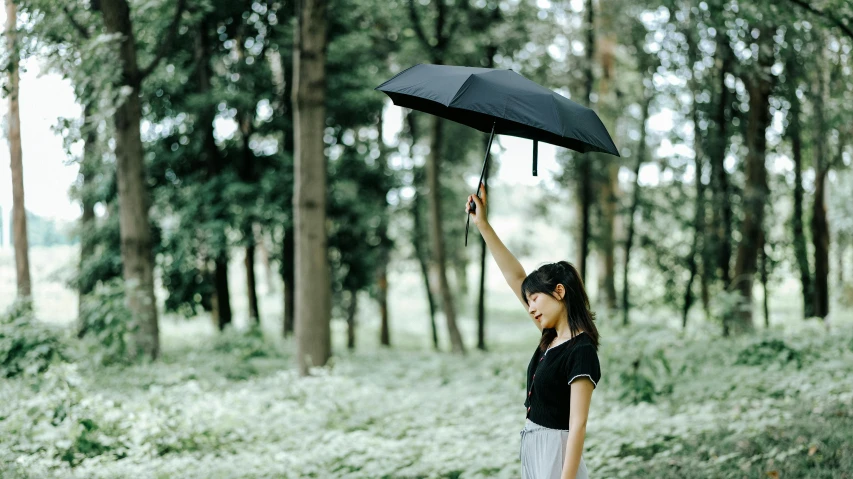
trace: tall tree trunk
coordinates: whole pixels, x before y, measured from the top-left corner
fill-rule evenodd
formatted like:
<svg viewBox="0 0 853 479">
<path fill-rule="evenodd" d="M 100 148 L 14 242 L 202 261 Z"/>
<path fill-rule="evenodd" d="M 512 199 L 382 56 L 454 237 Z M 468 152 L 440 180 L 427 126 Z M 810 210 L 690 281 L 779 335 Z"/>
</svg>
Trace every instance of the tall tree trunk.
<svg viewBox="0 0 853 479">
<path fill-rule="evenodd" d="M 617 207 L 619 194 L 618 172 L 620 165 L 609 157 L 605 163 L 605 176 L 602 181 L 599 203 L 602 214 L 600 221 L 601 226 L 599 247 L 601 263 L 599 278 L 599 290 L 606 308 L 610 311 L 617 310 L 617 301 L 615 283 L 615 244 Z M 599 56 L 602 75 L 599 82 L 599 108 L 603 119 L 612 131 L 616 131 L 616 116 L 612 113 L 619 110 L 618 97 L 610 86 L 616 76 L 614 51 L 616 43 L 612 30 L 612 16 L 604 14 L 601 18 L 599 31 L 605 32 L 600 41 Z"/>
<path fill-rule="evenodd" d="M 93 123 L 92 105 L 87 102 L 84 106 L 83 137 L 84 141 L 83 150 L 83 156 L 80 166 L 80 175 L 82 179 L 82 191 L 81 195 L 82 213 L 80 224 L 80 232 L 81 250 L 79 266 L 81 270 L 94 254 L 95 250 L 95 244 L 90 233 L 95 226 L 95 213 L 94 209 L 95 203 L 91 191 L 95 182 L 94 178 L 100 168 L 100 159 L 97 153 L 97 134 L 96 127 Z M 78 312 L 77 335 L 80 339 L 87 333 L 85 324 L 79 320 L 79 316 L 83 309 L 83 303 L 85 296 L 92 292 L 89 283 L 82 283 L 78 293 Z"/>
<path fill-rule="evenodd" d="M 447 276 L 441 216 L 441 203 L 440 186 L 438 174 L 441 163 L 441 153 L 440 149 L 443 139 L 442 120 L 438 117 L 434 117 L 431 151 L 427 160 L 427 181 L 429 192 L 429 203 L 430 217 L 429 232 L 433 256 L 431 265 L 435 270 L 438 282 L 438 287 L 451 345 L 452 352 L 464 354 L 465 350 L 464 344 L 456 322 L 456 315 L 452 293 L 449 286 Z"/>
<path fill-rule="evenodd" d="M 330 316 L 331 285 L 327 249 L 326 214 L 327 194 L 327 162 L 324 152 L 323 133 L 325 125 L 327 22 L 327 0 L 300 0 L 297 10 L 294 47 L 293 97 L 295 138 L 294 212 L 295 238 L 295 268 L 298 281 L 295 288 L 295 333 L 297 341 L 297 356 L 300 374 L 306 376 L 312 366 L 324 366 L 331 355 Z"/>
<path fill-rule="evenodd" d="M 801 110 L 800 101 L 796 94 L 792 94 L 789 99 L 791 103 L 789 122 L 787 133 L 791 141 L 794 169 L 793 212 L 792 212 L 793 248 L 800 275 L 803 299 L 803 312 L 804 318 L 810 318 L 814 316 L 814 296 L 811 271 L 809 263 L 807 245 L 803 224 L 804 211 L 803 207 L 804 193 L 803 181 L 802 130 L 800 119 Z M 799 62 L 795 59 L 790 59 L 785 66 L 793 82 L 799 71 Z"/>
<path fill-rule="evenodd" d="M 246 281 L 249 322 L 259 324 L 259 308 L 256 288 L 255 255 L 256 246 L 253 222 L 250 220 L 245 222 L 242 229 L 245 252 L 244 267 L 246 274 Z M 253 123 L 254 111 L 238 109 L 237 114 L 242 143 L 242 152 L 240 165 L 238 169 L 241 181 L 248 184 L 255 183 L 254 161 L 255 156 L 249 143 L 254 130 Z M 243 46 L 242 25 L 235 44 L 238 61 L 242 63 L 245 57 Z"/>
<path fill-rule="evenodd" d="M 387 296 L 388 290 L 387 272 L 388 270 L 388 261 L 385 257 L 379 267 L 378 276 L 378 300 L 380 308 L 380 317 L 381 321 L 380 334 L 380 344 L 384 346 L 390 346 L 390 328 Z"/>
<path fill-rule="evenodd" d="M 580 237 L 578 243 L 578 269 L 582 280 L 586 281 L 587 259 L 589 252 L 590 230 L 590 216 L 593 199 L 593 174 L 591 166 L 591 154 L 582 154 L 577 156 L 579 188 L 580 192 L 579 213 L 581 221 Z M 595 16 L 593 0 L 586 0 L 585 7 L 586 12 L 585 39 L 585 46 L 586 60 L 584 66 L 584 82 L 585 94 L 583 99 L 587 107 L 592 107 L 592 95 L 594 83 L 593 63 L 595 55 Z"/>
<path fill-rule="evenodd" d="M 694 66 L 698 59 L 697 45 L 692 33 L 687 32 L 688 44 L 688 59 L 692 73 L 689 83 L 692 97 L 691 116 L 694 137 L 693 146 L 694 153 L 695 187 L 696 193 L 694 215 L 694 229 L 691 250 L 687 259 L 689 274 L 689 278 L 685 289 L 684 304 L 682 314 L 682 327 L 686 328 L 689 311 L 693 302 L 693 282 L 698 273 L 701 279 L 704 275 L 700 269 L 703 265 L 701 259 L 703 258 L 705 210 L 704 191 L 704 185 L 702 181 L 704 161 L 704 151 L 702 143 L 702 132 L 699 125 L 697 92 L 699 87 Z"/>
<path fill-rule="evenodd" d="M 478 332 L 477 333 L 477 348 L 483 351 L 487 349 L 485 342 L 485 295 L 487 245 L 481 236 L 480 246 L 479 265 L 479 285 L 478 292 L 477 315 Z M 485 152 L 488 156 L 487 162 L 484 174 L 484 181 L 487 185 L 490 173 L 491 161 L 491 156 L 490 152 Z"/>
<path fill-rule="evenodd" d="M 284 310 L 283 334 L 285 338 L 294 333 L 295 319 L 295 309 L 294 305 L 295 287 L 295 249 L 294 232 L 292 226 L 285 229 L 283 241 L 282 262 L 282 276 L 284 287 Z"/>
<path fill-rule="evenodd" d="M 485 295 L 487 245 L 481 236 L 480 246 L 479 265 L 480 266 L 477 309 L 477 348 L 483 351 L 487 350 L 485 342 Z M 494 58 L 497 52 L 498 48 L 496 44 L 490 44 L 486 49 L 486 68 L 494 68 Z M 484 156 L 487 156 L 486 165 L 484 173 L 484 182 L 487 186 L 490 174 L 491 166 L 491 156 L 490 151 L 485 151 L 489 146 L 489 142 L 487 138 L 484 143 Z M 492 10 L 492 22 L 500 21 L 501 17 L 501 11 L 498 7 Z"/>
<path fill-rule="evenodd" d="M 413 245 L 420 268 L 425 287 L 429 309 L 430 323 L 434 348 L 437 352 L 439 348 L 436 319 L 436 306 L 429 278 L 429 271 L 427 258 L 428 254 L 422 240 L 425 236 L 421 214 L 422 206 L 422 196 L 418 187 L 421 183 L 421 179 L 419 173 L 421 169 L 416 168 L 414 181 L 415 187 L 412 202 L 413 228 Z M 408 113 L 405 118 L 411 139 L 411 146 L 410 151 L 413 151 L 416 144 L 418 135 L 415 117 Z"/>
<path fill-rule="evenodd" d="M 137 58 L 135 39 L 130 18 L 129 6 L 126 0 L 101 0 L 101 8 L 106 32 L 120 37 L 120 60 L 122 71 L 122 88 L 128 88 L 130 93 L 117 108 L 114 115 L 115 129 L 115 146 L 120 222 L 121 251 L 123 266 L 123 273 L 127 303 L 136 332 L 131 348 L 131 355 L 144 354 L 155 359 L 159 354 L 159 333 L 153 275 L 153 256 L 150 233 L 148 193 L 146 187 L 143 149 L 140 133 L 141 107 L 139 98 L 141 79 Z"/>
<path fill-rule="evenodd" d="M 719 96 L 714 121 L 717 129 L 714 141 L 714 151 L 710 158 L 713 193 L 713 222 L 715 229 L 713 236 L 713 248 L 707 248 L 709 253 L 713 252 L 713 263 L 711 253 L 706 256 L 705 265 L 716 264 L 717 276 L 721 281 L 724 289 L 729 289 L 730 277 L 732 213 L 730 201 L 730 192 L 728 174 L 724 166 L 729 139 L 727 130 L 728 120 L 727 115 L 731 101 L 729 90 L 725 83 L 725 79 L 732 69 L 733 53 L 730 48 L 728 36 L 724 33 L 718 35 L 716 56 L 719 67 L 719 75 L 718 80 Z"/>
<path fill-rule="evenodd" d="M 760 244 L 760 259 L 759 270 L 763 293 L 763 309 L 765 324 L 765 328 L 769 328 L 770 323 L 769 316 L 769 302 L 768 279 L 767 263 L 768 263 L 766 239 L 765 233 L 762 229 Z"/>
<path fill-rule="evenodd" d="M 266 285 L 266 294 L 269 295 L 274 291 L 275 286 L 270 257 L 270 253 L 266 235 L 261 225 L 256 222 L 253 226 L 253 233 L 257 251 L 264 269 L 264 278 Z"/>
<path fill-rule="evenodd" d="M 744 215 L 741 227 L 741 240 L 738 245 L 735 268 L 734 286 L 740 293 L 743 307 L 732 317 L 731 328 L 739 332 L 753 329 L 752 312 L 752 291 L 754 275 L 757 269 L 757 259 L 761 242 L 765 204 L 768 196 L 767 175 L 765 162 L 766 150 L 766 130 L 770 123 L 769 99 L 772 87 L 770 69 L 773 61 L 771 40 L 772 30 L 766 27 L 761 29 L 759 41 L 759 71 L 746 81 L 749 95 L 749 112 L 746 136 L 746 143 L 748 150 L 746 161 L 746 181 L 743 195 Z"/>
<path fill-rule="evenodd" d="M 15 253 L 17 294 L 18 298 L 28 301 L 32 296 L 29 266 L 28 242 L 23 176 L 22 154 L 19 103 L 19 53 L 17 35 L 17 12 L 15 0 L 7 0 L 6 7 L 6 40 L 9 57 L 8 69 L 9 75 L 9 108 L 7 120 L 12 182 L 13 204 L 13 242 Z"/>
<path fill-rule="evenodd" d="M 828 68 L 824 65 L 818 65 L 818 72 L 817 91 L 814 97 L 814 111 L 816 123 L 814 132 L 816 148 L 813 162 L 815 171 L 815 189 L 811 221 L 812 237 L 814 249 L 814 295 L 813 300 L 814 316 L 824 318 L 828 315 L 829 305 L 828 285 L 829 271 L 829 227 L 826 212 L 826 179 L 830 162 L 826 139 L 829 133 L 825 110 L 826 99 L 828 91 L 829 75 Z M 825 62 L 825 54 L 817 62 Z"/>
<path fill-rule="evenodd" d="M 643 163 L 646 161 L 647 151 L 647 125 L 652 97 L 650 94 L 644 101 L 643 106 L 641 133 L 637 151 L 637 159 L 634 168 L 634 181 L 632 199 L 628 215 L 628 226 L 625 247 L 625 257 L 623 269 L 622 307 L 623 313 L 623 325 L 628 325 L 630 305 L 629 297 L 629 269 L 632 245 L 635 233 L 635 219 L 636 213 L 640 200 L 640 195 L 639 172 Z"/>
<path fill-rule="evenodd" d="M 247 222 L 243 228 L 243 237 L 245 244 L 245 257 L 244 264 L 246 275 L 247 296 L 249 309 L 249 318 L 250 322 L 259 323 L 259 310 L 256 286 L 255 259 L 255 236 L 252 222 Z M 242 112 L 240 124 L 241 135 L 243 140 L 242 164 L 240 170 L 242 180 L 247 183 L 254 182 L 254 173 L 253 168 L 254 154 L 250 147 L 249 141 L 252 133 L 251 120 L 251 116 L 247 112 Z"/>
<path fill-rule="evenodd" d="M 288 337 L 294 333 L 295 315 L 294 299 L 295 293 L 295 247 L 293 226 L 292 222 L 285 227 L 282 248 L 281 274 L 283 285 L 283 336 Z M 293 82 L 286 81 L 285 68 L 281 53 L 277 50 L 269 50 L 268 55 L 276 96 L 275 112 L 281 118 L 292 112 L 292 88 Z M 285 128 L 281 138 L 282 150 L 294 156 L 294 128 Z M 292 197 L 282 208 L 289 213 L 290 219 L 294 218 Z"/>
<path fill-rule="evenodd" d="M 347 309 L 347 348 L 351 350 L 355 349 L 355 324 L 357 308 L 357 291 L 348 291 L 349 295 L 349 301 Z"/>
<path fill-rule="evenodd" d="M 388 304 L 388 267 L 390 260 L 390 243 L 386 241 L 388 226 L 387 216 L 388 212 L 388 204 L 383 207 L 384 210 L 378 233 L 379 237 L 382 238 L 382 243 L 378 246 L 381 250 L 380 260 L 377 273 L 377 298 L 380 309 L 380 344 L 383 346 L 391 346 Z M 388 152 L 383 137 L 383 115 L 381 110 L 378 116 L 378 122 L 377 126 L 378 134 L 378 141 L 380 156 L 378 160 L 381 166 L 383 175 L 388 175 Z"/>
<path fill-rule="evenodd" d="M 221 332 L 226 326 L 232 322 L 232 310 L 230 304 L 230 299 L 228 279 L 228 260 L 227 256 L 220 256 L 214 260 L 214 285 L 216 290 L 213 314 L 214 322 Z"/>
<path fill-rule="evenodd" d="M 413 233 L 414 239 L 413 244 L 423 279 L 428 303 L 433 344 L 435 349 L 439 350 L 437 327 L 435 316 L 436 316 L 437 309 L 430 282 L 429 268 L 425 246 L 420 239 L 424 237 L 423 224 L 420 211 L 421 209 L 420 204 L 421 200 L 420 195 L 416 190 L 413 200 L 412 212 L 413 214 Z"/>
<path fill-rule="evenodd" d="M 211 247 L 211 254 L 214 266 L 213 279 L 215 300 L 212 304 L 212 314 L 215 325 L 221 330 L 228 324 L 232 323 L 232 309 L 230 303 L 230 294 L 228 280 L 228 252 L 226 236 L 224 229 L 212 232 L 215 238 Z M 214 138 L 215 103 L 203 106 L 198 116 L 198 120 L 203 137 L 202 152 L 201 156 L 207 168 L 206 174 L 209 181 L 214 180 L 224 170 L 224 161 Z M 196 40 L 195 57 L 197 68 L 196 72 L 199 92 L 205 95 L 210 95 L 211 89 L 211 77 L 212 73 L 209 64 L 209 57 L 211 49 L 209 39 L 210 23 L 206 20 L 202 20 L 199 24 Z M 216 219 L 223 219 L 223 208 L 210 204 L 211 216 Z"/>
</svg>

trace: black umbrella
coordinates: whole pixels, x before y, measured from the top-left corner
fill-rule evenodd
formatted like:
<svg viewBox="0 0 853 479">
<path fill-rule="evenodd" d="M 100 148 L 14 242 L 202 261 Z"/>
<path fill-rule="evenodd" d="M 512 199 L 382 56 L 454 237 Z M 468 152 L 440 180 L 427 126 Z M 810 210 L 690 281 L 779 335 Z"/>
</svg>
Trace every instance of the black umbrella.
<svg viewBox="0 0 853 479">
<path fill-rule="evenodd" d="M 537 175 L 538 140 L 582 152 L 601 152 L 619 156 L 618 151 L 602 122 L 594 111 L 576 103 L 510 70 L 427 64 L 418 64 L 403 71 L 376 88 L 389 96 L 395 105 L 425 112 L 460 123 L 490 134 L 477 194 L 484 175 L 494 133 L 533 139 L 533 176 Z M 466 246 L 468 225 L 466 222 Z"/>
</svg>

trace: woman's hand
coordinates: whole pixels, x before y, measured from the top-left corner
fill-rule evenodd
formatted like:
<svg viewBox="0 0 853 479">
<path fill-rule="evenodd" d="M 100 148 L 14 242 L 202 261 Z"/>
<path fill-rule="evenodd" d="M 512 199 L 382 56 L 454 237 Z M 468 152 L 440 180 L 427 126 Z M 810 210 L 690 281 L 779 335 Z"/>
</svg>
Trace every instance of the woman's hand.
<svg viewBox="0 0 853 479">
<path fill-rule="evenodd" d="M 466 202 L 466 212 L 470 215 L 473 222 L 479 228 L 488 224 L 487 215 L 487 197 L 485 185 L 481 182 L 478 190 L 482 198 L 481 198 L 476 195 L 469 195 L 469 196 Z M 473 212 L 471 209 L 471 202 L 473 202 L 475 206 Z"/>
</svg>

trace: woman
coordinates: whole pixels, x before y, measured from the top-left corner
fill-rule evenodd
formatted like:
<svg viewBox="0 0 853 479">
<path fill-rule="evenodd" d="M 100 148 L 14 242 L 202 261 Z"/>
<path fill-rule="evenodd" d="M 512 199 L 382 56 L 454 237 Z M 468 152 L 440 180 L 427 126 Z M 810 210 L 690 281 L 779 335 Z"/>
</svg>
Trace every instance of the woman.
<svg viewBox="0 0 853 479">
<path fill-rule="evenodd" d="M 541 340 L 532 357 L 527 372 L 526 423 L 521 433 L 520 455 L 523 479 L 588 479 L 588 474 L 582 456 L 587 419 L 592 393 L 600 378 L 600 369 L 597 353 L 599 338 L 582 280 L 574 266 L 564 261 L 544 265 L 527 275 L 521 265 L 501 241 L 487 220 L 485 185 L 481 184 L 482 200 L 475 195 L 468 196 L 466 211 L 478 228 L 507 282 L 526 309 L 535 325 L 541 332 Z M 470 207 L 472 201 L 476 206 L 472 212 Z"/>
</svg>

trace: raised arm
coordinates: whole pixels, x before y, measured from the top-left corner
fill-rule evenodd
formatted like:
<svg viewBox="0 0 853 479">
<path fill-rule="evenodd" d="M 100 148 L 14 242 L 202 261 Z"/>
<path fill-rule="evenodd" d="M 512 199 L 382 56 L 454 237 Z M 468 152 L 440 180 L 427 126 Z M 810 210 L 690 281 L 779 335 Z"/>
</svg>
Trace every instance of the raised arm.
<svg viewBox="0 0 853 479">
<path fill-rule="evenodd" d="M 480 188 L 481 198 L 471 194 L 466 202 L 466 210 L 483 237 L 488 248 L 496 262 L 509 286 L 527 311 L 528 307 L 522 296 L 521 289 L 522 282 L 526 278 L 526 274 L 522 266 L 515 256 L 506 247 L 489 223 L 487 217 L 487 194 L 484 186 L 481 182 Z M 471 200 L 476 204 L 475 210 L 471 212 L 470 207 Z M 534 324 L 541 330 L 539 323 L 531 317 Z"/>
</svg>

